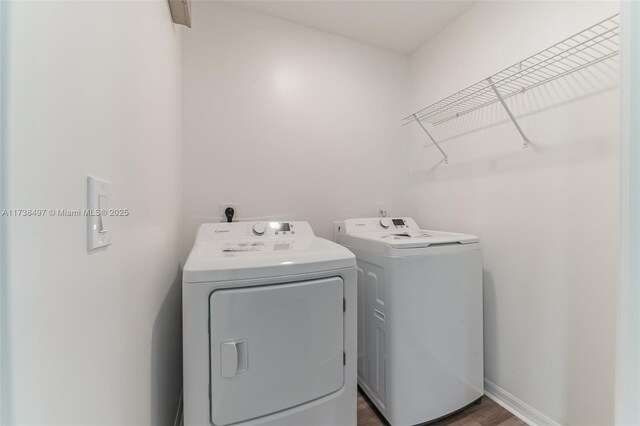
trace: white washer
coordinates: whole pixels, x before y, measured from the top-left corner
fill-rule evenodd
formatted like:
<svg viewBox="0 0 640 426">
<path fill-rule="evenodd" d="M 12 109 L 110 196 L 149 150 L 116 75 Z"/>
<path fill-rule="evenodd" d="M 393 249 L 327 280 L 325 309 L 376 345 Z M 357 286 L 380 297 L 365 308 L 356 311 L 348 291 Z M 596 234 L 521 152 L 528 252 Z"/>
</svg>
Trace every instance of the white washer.
<svg viewBox="0 0 640 426">
<path fill-rule="evenodd" d="M 391 425 L 413 425 L 431 421 L 452 413 L 479 399 L 483 394 L 483 321 L 482 264 L 479 240 L 477 236 L 425 230 L 421 230 L 412 218 L 367 218 L 346 220 L 340 227 L 337 240 L 356 254 L 358 281 L 358 383 Z"/>
<path fill-rule="evenodd" d="M 308 222 L 245 222 L 204 224 L 199 229 L 194 246 L 184 268 L 183 281 L 184 421 L 186 426 L 223 425 L 339 425 L 352 426 L 356 424 L 356 275 L 354 255 L 342 246 L 315 236 Z"/>
</svg>

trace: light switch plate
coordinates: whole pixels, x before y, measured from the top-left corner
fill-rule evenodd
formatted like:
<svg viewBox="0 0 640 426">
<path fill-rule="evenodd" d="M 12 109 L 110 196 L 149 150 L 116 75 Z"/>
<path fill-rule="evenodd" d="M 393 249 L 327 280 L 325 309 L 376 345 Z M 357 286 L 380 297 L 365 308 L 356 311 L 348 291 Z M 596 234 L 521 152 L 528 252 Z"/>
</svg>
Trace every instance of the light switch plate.
<svg viewBox="0 0 640 426">
<path fill-rule="evenodd" d="M 87 249 L 90 251 L 98 248 L 107 246 L 111 244 L 111 233 L 109 212 L 110 194 L 111 183 L 107 181 L 88 176 L 87 179 Z"/>
</svg>

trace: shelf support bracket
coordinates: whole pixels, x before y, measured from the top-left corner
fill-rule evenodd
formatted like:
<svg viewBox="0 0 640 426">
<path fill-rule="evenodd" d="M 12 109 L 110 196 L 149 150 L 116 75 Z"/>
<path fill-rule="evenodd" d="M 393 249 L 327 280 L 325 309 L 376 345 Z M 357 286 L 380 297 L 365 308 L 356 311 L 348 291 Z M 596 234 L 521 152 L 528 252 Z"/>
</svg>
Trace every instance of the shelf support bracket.
<svg viewBox="0 0 640 426">
<path fill-rule="evenodd" d="M 497 97 L 500 102 L 516 128 L 522 137 L 524 141 L 523 149 L 524 148 L 528 147 L 529 143 L 529 139 L 523 131 L 515 117 L 507 105 L 502 96 L 495 85 L 490 76 L 487 81 L 493 90 Z"/>
<path fill-rule="evenodd" d="M 448 164 L 448 157 L 447 155 L 436 141 L 425 127 L 422 122 L 418 119 L 417 114 L 412 114 L 415 119 L 415 120 L 419 125 L 424 132 L 437 148 L 440 152 L 443 155 L 445 164 Z"/>
</svg>

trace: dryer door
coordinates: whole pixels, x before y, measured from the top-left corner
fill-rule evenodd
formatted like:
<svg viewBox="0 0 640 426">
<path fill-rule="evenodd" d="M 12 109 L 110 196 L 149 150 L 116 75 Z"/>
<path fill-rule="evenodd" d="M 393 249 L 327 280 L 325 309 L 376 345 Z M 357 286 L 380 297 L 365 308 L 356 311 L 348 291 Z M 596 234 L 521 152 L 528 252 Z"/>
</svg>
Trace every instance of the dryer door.
<svg viewBox="0 0 640 426">
<path fill-rule="evenodd" d="M 214 291 L 210 297 L 211 419 L 214 425 L 226 425 L 260 417 L 299 405 L 339 390 L 343 384 L 343 280 L 335 277 L 324 279 L 278 285 L 249 287 Z"/>
</svg>

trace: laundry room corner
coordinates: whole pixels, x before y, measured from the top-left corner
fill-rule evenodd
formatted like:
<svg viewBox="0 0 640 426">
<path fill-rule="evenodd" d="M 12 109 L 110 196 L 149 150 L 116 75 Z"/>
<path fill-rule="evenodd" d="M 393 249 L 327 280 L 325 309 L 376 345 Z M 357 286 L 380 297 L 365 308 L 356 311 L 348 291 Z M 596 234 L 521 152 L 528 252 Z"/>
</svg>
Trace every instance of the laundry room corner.
<svg viewBox="0 0 640 426">
<path fill-rule="evenodd" d="M 614 389 L 616 310 L 615 290 L 619 278 L 620 199 L 619 56 L 506 100 L 529 142 L 528 147 L 499 102 L 428 129 L 447 155 L 449 164 L 420 128 L 413 122 L 410 143 L 414 150 L 411 172 L 413 196 L 419 203 L 415 218 L 433 228 L 478 234 L 483 245 L 485 312 L 485 372 L 488 393 L 517 409 L 534 424 L 612 424 L 614 420 Z M 620 12 L 618 3 L 560 2 L 479 2 L 411 56 L 411 111 L 420 109 L 514 64 Z"/>
</svg>

